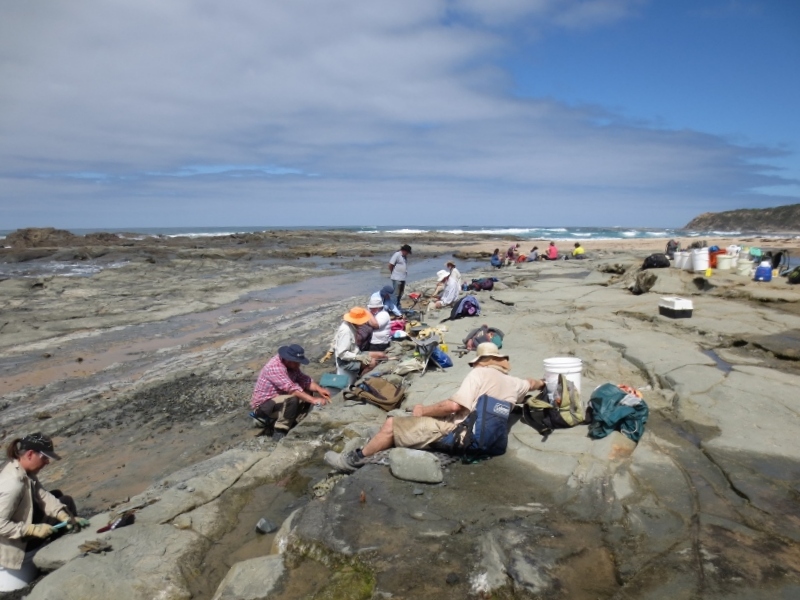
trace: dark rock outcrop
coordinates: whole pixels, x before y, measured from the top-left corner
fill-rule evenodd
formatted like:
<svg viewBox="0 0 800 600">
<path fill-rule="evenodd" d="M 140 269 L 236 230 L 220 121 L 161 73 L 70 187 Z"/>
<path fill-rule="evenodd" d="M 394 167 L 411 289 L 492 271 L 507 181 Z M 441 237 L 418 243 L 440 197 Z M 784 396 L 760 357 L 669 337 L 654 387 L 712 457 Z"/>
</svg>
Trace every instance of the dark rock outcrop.
<svg viewBox="0 0 800 600">
<path fill-rule="evenodd" d="M 684 229 L 699 230 L 776 232 L 789 232 L 800 231 L 800 204 L 760 209 L 743 209 L 714 213 L 704 213 L 695 218 L 686 225 Z"/>
</svg>

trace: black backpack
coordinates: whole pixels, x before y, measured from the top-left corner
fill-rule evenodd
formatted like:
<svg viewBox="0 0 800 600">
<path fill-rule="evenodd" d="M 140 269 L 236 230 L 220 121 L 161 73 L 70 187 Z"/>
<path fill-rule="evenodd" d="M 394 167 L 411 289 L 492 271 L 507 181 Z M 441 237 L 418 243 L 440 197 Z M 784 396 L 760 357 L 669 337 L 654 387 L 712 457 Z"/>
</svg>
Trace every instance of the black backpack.
<svg viewBox="0 0 800 600">
<path fill-rule="evenodd" d="M 489 291 L 493 290 L 494 284 L 494 280 L 491 278 L 482 278 L 478 279 L 473 279 L 471 284 L 470 289 L 477 291 L 482 291 L 484 290 Z"/>
<path fill-rule="evenodd" d="M 449 317 L 441 321 L 455 320 L 464 317 L 480 316 L 480 304 L 476 297 L 472 295 L 467 295 L 454 306 Z"/>
<path fill-rule="evenodd" d="M 642 269 L 661 268 L 666 268 L 670 267 L 670 262 L 666 255 L 662 253 L 657 253 L 649 256 L 645 259 L 642 265 Z"/>
<path fill-rule="evenodd" d="M 787 282 L 790 284 L 800 284 L 800 265 L 799 267 L 795 267 L 792 271 L 788 273 L 787 278 Z"/>
</svg>

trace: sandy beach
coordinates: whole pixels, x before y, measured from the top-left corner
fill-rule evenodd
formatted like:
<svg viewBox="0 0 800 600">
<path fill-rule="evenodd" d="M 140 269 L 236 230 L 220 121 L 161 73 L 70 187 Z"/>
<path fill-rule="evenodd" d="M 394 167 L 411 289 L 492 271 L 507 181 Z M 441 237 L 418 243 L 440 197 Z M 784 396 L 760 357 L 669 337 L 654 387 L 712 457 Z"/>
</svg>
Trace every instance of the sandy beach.
<svg viewBox="0 0 800 600">
<path fill-rule="evenodd" d="M 364 236 L 296 232 L 230 239 L 117 246 L 114 241 L 44 252 L 42 247 L 3 251 L 7 261 L 38 251 L 41 260 L 84 253 L 87 261 L 124 264 L 85 278 L 44 276 L 1 280 L 0 373 L 3 441 L 34 429 L 51 433 L 64 459 L 41 474 L 46 485 L 69 490 L 87 517 L 144 501 L 137 525 L 114 533 L 116 551 L 90 557 L 98 586 L 91 594 L 77 583 L 88 562 L 43 557 L 59 567 L 33 588 L 31 598 L 102 597 L 105 573 L 115 571 L 120 597 L 141 598 L 168 579 L 166 598 L 211 598 L 230 567 L 242 561 L 269 558 L 276 573 L 274 598 L 320 597 L 333 575 L 370 591 L 356 597 L 467 597 L 490 593 L 517 599 L 567 593 L 570 598 L 634 598 L 644 589 L 654 597 L 724 597 L 784 594 L 800 587 L 797 482 L 800 466 L 796 397 L 800 293 L 780 279 L 762 285 L 730 273 L 698 274 L 663 268 L 646 282 L 637 268 L 649 253 L 663 251 L 664 239 L 585 242 L 588 260 L 527 264 L 492 272 L 486 258 L 496 246 L 503 250 L 516 240 L 442 235 L 364 240 Z M 584 359 L 584 397 L 606 380 L 644 389 L 652 413 L 647 434 L 636 448 L 623 435 L 592 443 L 583 427 L 556 432 L 546 443 L 529 427 L 515 422 L 509 454 L 476 466 L 448 466 L 444 486 L 418 486 L 392 478 L 385 466 L 369 465 L 355 475 L 330 481 L 328 492 L 315 500 L 313 485 L 329 480 L 320 451 L 353 444 L 378 426 L 385 415 L 376 408 L 339 402 L 313 414 L 277 446 L 252 428 L 246 409 L 258 370 L 282 343 L 301 342 L 314 359 L 323 356 L 342 314 L 387 282 L 387 257 L 405 241 L 414 245 L 411 275 L 416 291 L 430 289 L 443 261 L 455 255 L 466 278 L 490 275 L 500 279 L 493 293 L 481 292 L 482 320 L 505 330 L 516 374 L 540 377 L 544 357 L 570 354 Z M 406 406 L 438 400 L 455 389 L 468 370 L 465 358 L 451 369 L 413 377 Z M 124 561 L 144 561 L 160 549 L 138 542 L 144 531 L 170 547 L 163 565 L 148 575 L 125 571 Z M 800 241 L 793 238 L 706 238 L 708 245 L 797 249 Z M 674 320 L 657 315 L 658 298 L 671 294 L 694 299 L 693 318 Z M 277 522 L 294 515 L 281 531 L 266 537 L 253 533 L 253 520 L 268 513 Z M 462 319 L 448 325 L 447 342 L 453 347 L 474 323 Z M 397 529 L 415 541 L 415 556 L 391 541 Z M 52 545 L 67 555 L 83 533 Z M 315 378 L 332 368 L 313 360 L 306 371 Z M 52 595 L 65 581 L 85 595 Z M 425 319 L 437 324 L 447 313 L 429 311 Z M 571 572 L 592 572 L 595 587 Z M 366 490 L 365 505 L 346 500 Z M 762 408 L 775 417 L 752 418 Z"/>
</svg>

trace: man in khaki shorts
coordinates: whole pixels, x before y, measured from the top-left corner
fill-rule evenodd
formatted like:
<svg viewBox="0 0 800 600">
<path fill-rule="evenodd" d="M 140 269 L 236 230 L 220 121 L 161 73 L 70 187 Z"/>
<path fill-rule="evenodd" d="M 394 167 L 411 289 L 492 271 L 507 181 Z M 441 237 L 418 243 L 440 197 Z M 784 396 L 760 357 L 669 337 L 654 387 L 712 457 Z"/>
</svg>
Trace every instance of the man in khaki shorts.
<svg viewBox="0 0 800 600">
<path fill-rule="evenodd" d="M 390 447 L 427 448 L 448 434 L 474 410 L 479 397 L 485 394 L 497 399 L 514 404 L 521 402 L 529 391 L 542 389 L 545 385 L 544 380 L 518 378 L 509 375 L 510 365 L 508 356 L 502 354 L 494 344 L 488 342 L 478 345 L 477 356 L 469 362 L 473 368 L 462 383 L 458 391 L 449 398 L 431 406 L 415 405 L 411 417 L 388 417 L 380 431 L 361 449 L 346 453 L 327 452 L 324 458 L 327 464 L 342 472 L 353 472 L 364 464 L 367 457 Z"/>
</svg>

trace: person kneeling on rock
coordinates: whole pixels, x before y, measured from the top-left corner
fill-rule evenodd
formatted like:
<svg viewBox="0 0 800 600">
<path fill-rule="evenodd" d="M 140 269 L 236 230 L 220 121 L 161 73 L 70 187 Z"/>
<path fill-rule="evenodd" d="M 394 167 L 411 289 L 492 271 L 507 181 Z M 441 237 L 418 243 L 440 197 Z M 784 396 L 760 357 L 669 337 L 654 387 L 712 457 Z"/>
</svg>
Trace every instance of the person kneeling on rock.
<svg viewBox="0 0 800 600">
<path fill-rule="evenodd" d="M 312 405 L 326 405 L 331 399 L 328 391 L 316 383 L 300 370 L 300 365 L 307 365 L 309 361 L 304 354 L 304 350 L 298 343 L 287 346 L 280 346 L 278 353 L 267 362 L 261 371 L 251 399 L 252 416 L 266 424 L 265 430 L 272 435 L 274 441 L 281 440 L 296 423 L 298 419 L 304 417 Z M 314 397 L 315 392 L 320 395 Z"/>
<path fill-rule="evenodd" d="M 447 435 L 475 409 L 478 399 L 485 394 L 497 399 L 515 404 L 521 402 L 529 391 L 542 389 L 545 385 L 544 380 L 519 378 L 509 375 L 510 365 L 508 356 L 501 354 L 496 345 L 489 342 L 478 345 L 477 356 L 469 363 L 473 368 L 464 380 L 457 392 L 447 399 L 431 406 L 415 405 L 411 417 L 388 417 L 379 432 L 362 448 L 346 453 L 327 452 L 324 457 L 326 463 L 337 470 L 348 473 L 353 472 L 365 464 L 367 458 L 383 450 L 393 447 L 403 447 L 420 449 L 430 447 Z"/>
<path fill-rule="evenodd" d="M 37 571 L 32 561 L 36 550 L 62 532 L 53 526 L 64 521 L 68 530 L 88 525 L 88 520 L 75 518 L 75 504 L 71 497 L 61 495 L 56 489 L 53 493 L 44 490 L 36 475 L 53 460 L 60 460 L 60 456 L 55 453 L 52 441 L 49 436 L 38 432 L 10 441 L 6 451 L 8 461 L 0 473 L 0 593 L 23 588 L 36 577 Z"/>
<path fill-rule="evenodd" d="M 380 329 L 380 325 L 373 314 L 367 309 L 360 307 L 354 307 L 343 316 L 343 320 L 336 332 L 332 346 L 337 368 L 337 375 L 348 375 L 351 386 L 361 374 L 375 368 L 379 362 L 388 358 L 383 351 L 363 351 L 359 348 L 357 332 L 357 327 L 369 324 L 373 330 Z"/>
</svg>

